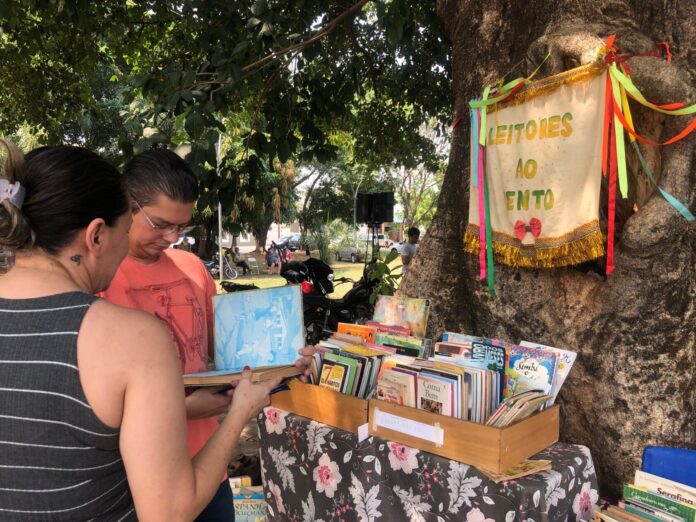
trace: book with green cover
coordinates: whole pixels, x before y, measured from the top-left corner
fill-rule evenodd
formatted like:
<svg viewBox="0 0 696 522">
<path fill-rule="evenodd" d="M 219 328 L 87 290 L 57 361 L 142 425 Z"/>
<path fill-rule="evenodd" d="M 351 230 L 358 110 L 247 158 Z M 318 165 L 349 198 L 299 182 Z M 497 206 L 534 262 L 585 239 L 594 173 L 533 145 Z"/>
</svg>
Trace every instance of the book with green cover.
<svg viewBox="0 0 696 522">
<path fill-rule="evenodd" d="M 693 507 L 660 495 L 650 492 L 643 488 L 628 484 L 624 486 L 624 499 L 634 499 L 646 504 L 682 518 L 687 522 L 696 522 L 696 509 Z"/>
</svg>

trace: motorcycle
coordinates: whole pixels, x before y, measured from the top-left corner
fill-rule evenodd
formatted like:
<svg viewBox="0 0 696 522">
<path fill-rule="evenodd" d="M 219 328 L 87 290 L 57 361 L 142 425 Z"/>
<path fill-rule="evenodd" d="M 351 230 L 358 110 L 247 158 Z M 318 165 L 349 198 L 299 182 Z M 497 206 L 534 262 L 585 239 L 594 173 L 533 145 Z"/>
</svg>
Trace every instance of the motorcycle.
<svg viewBox="0 0 696 522">
<path fill-rule="evenodd" d="M 211 260 L 203 261 L 206 268 L 213 278 L 219 278 L 220 272 L 219 253 L 215 252 Z M 226 255 L 223 257 L 224 263 L 223 261 L 224 272 L 223 274 L 226 279 L 236 279 L 238 276 L 236 269 L 231 265 Z"/>
<path fill-rule="evenodd" d="M 376 282 L 370 278 L 372 264 L 366 265 L 361 279 L 356 282 L 349 278 L 335 278 L 333 271 L 329 265 L 318 259 L 310 258 L 305 261 L 287 261 L 282 248 L 272 244 L 278 253 L 281 264 L 280 275 L 290 284 L 300 284 L 302 288 L 305 330 L 308 344 L 315 344 L 324 337 L 326 332 L 336 332 L 339 322 L 354 323 L 371 319 L 374 309 L 369 300 Z M 333 299 L 328 296 L 334 292 L 335 285 L 352 283 L 353 287 L 341 299 Z"/>
</svg>

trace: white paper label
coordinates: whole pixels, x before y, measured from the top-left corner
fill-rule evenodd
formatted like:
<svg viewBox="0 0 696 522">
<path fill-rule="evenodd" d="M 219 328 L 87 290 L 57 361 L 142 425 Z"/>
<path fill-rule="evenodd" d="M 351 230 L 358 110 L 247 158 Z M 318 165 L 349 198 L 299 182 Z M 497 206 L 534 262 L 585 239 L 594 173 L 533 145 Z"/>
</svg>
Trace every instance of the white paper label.
<svg viewBox="0 0 696 522">
<path fill-rule="evenodd" d="M 369 434 L 368 433 L 368 423 L 365 423 L 365 424 L 358 426 L 357 434 L 358 436 L 358 441 L 361 442 L 368 438 Z"/>
<path fill-rule="evenodd" d="M 398 416 L 380 411 L 379 408 L 374 408 L 375 416 L 373 423 L 373 428 L 381 427 L 402 433 L 428 441 L 440 446 L 444 443 L 444 430 L 437 425 L 431 425 L 419 422 L 411 419 Z"/>
</svg>

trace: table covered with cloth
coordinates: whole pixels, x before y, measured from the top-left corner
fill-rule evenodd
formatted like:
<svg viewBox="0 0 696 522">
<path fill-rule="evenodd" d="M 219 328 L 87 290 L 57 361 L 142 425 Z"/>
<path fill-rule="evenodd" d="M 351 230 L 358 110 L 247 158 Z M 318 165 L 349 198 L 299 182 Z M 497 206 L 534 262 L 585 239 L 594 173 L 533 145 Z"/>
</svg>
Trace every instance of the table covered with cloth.
<svg viewBox="0 0 696 522">
<path fill-rule="evenodd" d="M 376 437 L 369 437 L 360 442 L 357 435 L 268 406 L 259 416 L 261 468 L 270 521 L 331 522 L 351 521 L 382 522 L 411 521 L 520 522 L 569 521 L 588 519 L 598 499 L 596 474 L 589 449 L 579 445 L 556 443 L 531 458 L 551 460 L 551 470 L 496 484 L 474 467 Z"/>
</svg>

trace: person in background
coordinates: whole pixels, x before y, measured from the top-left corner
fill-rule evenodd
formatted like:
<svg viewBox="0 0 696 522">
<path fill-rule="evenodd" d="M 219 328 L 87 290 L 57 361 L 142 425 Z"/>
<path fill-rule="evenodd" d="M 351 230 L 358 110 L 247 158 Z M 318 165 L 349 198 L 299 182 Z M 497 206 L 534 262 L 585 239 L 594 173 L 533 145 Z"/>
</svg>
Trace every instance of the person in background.
<svg viewBox="0 0 696 522">
<path fill-rule="evenodd" d="M 215 283 L 198 257 L 190 253 L 168 247 L 182 233 L 188 231 L 198 193 L 197 179 L 186 163 L 172 151 L 159 148 L 144 152 L 134 157 L 124 168 L 124 178 L 133 206 L 133 223 L 130 230 L 128 254 L 119 267 L 109 288 L 102 294 L 105 299 L 113 303 L 146 311 L 165 324 L 175 344 L 180 363 L 180 372 L 193 373 L 207 370 L 209 361 L 213 355 L 213 316 L 212 297 L 216 292 Z M 218 425 L 217 416 L 228 410 L 231 397 L 217 388 L 200 388 L 186 396 L 185 404 L 188 420 L 188 439 L 190 456 L 196 455 L 216 431 Z M 219 489 L 212 501 L 196 520 L 201 521 L 223 521 L 234 520 L 233 498 L 229 482 L 221 472 L 218 477 Z M 309 366 L 313 348 L 304 348 L 297 362 L 298 366 Z"/>
<path fill-rule="evenodd" d="M 407 240 L 401 247 L 400 252 L 403 268 L 403 274 L 405 275 L 410 266 L 410 264 L 417 250 L 420 233 L 419 229 L 415 227 L 410 227 L 407 232 Z"/>
<path fill-rule="evenodd" d="M 0 247 L 16 251 L 15 266 L 0 278 L 0 379 L 3 389 L 0 395 L 0 519 L 9 520 L 181 521 L 194 519 L 214 495 L 244 426 L 269 400 L 269 392 L 280 380 L 254 385 L 247 370 L 237 385 L 231 401 L 225 397 L 227 417 L 193 459 L 188 456 L 186 414 L 180 368 L 171 337 L 161 323 L 146 313 L 116 306 L 93 295 L 107 287 L 128 250 L 132 217 L 130 200 L 117 169 L 94 153 L 78 147 L 42 147 L 24 156 L 15 146 L 0 140 L 7 151 L 4 166 L 5 178 L 0 178 Z"/>
<path fill-rule="evenodd" d="M 274 273 L 274 268 L 276 271 L 276 273 L 279 273 L 280 267 L 280 261 L 277 253 L 274 247 L 266 249 L 265 258 L 268 269 L 268 273 L 270 274 Z"/>
<path fill-rule="evenodd" d="M 242 257 L 240 252 L 239 247 L 234 247 L 231 254 L 232 259 L 236 266 L 240 267 L 243 271 L 243 275 L 247 275 L 250 271 L 250 268 L 247 262 Z"/>
</svg>

